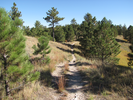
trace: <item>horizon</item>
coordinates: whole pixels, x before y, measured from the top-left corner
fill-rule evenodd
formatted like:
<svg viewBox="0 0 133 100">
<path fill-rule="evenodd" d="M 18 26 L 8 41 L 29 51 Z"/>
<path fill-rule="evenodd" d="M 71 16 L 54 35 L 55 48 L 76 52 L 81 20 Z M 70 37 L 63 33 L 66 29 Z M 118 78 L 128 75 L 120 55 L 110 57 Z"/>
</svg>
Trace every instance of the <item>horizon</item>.
<svg viewBox="0 0 133 100">
<path fill-rule="evenodd" d="M 42 18 L 47 16 L 46 13 L 49 9 L 50 11 L 52 7 L 54 7 L 58 9 L 56 10 L 60 13 L 56 16 L 63 17 L 64 17 L 64 20 L 60 21 L 57 25 L 61 25 L 62 26 L 70 24 L 72 19 L 75 18 L 77 23 L 80 24 L 84 21 L 84 18 L 85 14 L 90 13 L 92 16 L 93 17 L 95 16 L 97 21 L 101 21 L 105 16 L 107 19 L 107 20 L 111 20 L 113 25 L 126 25 L 127 29 L 130 25 L 133 25 L 133 19 L 132 21 L 133 15 L 131 12 L 132 12 L 133 6 L 132 7 L 133 1 L 131 0 L 119 0 L 115 1 L 115 0 L 110 1 L 100 0 L 92 0 L 94 1 L 87 0 L 79 1 L 81 0 L 71 1 L 69 0 L 65 1 L 59 0 L 55 1 L 53 0 L 49 1 L 45 1 L 39 0 L 41 1 L 31 0 L 27 1 L 25 0 L 21 1 L 15 0 L 3 0 L 1 3 L 0 7 L 5 8 L 8 13 L 13 5 L 14 1 L 15 2 L 17 6 L 16 6 L 18 9 L 18 11 L 21 11 L 22 17 L 20 17 L 24 22 L 23 26 L 29 26 L 30 28 L 34 27 L 36 20 L 40 21 L 40 23 L 44 26 L 48 27 L 49 23 L 48 23 Z"/>
</svg>

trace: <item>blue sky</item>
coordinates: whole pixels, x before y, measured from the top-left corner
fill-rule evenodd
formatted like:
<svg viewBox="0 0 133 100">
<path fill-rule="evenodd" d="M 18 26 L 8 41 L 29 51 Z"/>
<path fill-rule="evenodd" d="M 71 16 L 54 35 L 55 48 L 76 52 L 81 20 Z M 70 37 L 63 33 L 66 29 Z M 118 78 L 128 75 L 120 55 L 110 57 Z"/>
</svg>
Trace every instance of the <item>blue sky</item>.
<svg viewBox="0 0 133 100">
<path fill-rule="evenodd" d="M 80 24 L 81 24 L 84 19 L 85 18 L 83 18 L 86 13 L 90 13 L 93 17 L 95 16 L 97 20 L 102 20 L 103 17 L 105 17 L 113 22 L 113 24 L 117 25 L 121 24 L 122 25 L 126 24 L 127 28 L 129 25 L 133 25 L 133 0 L 1 0 L 0 3 L 0 7 L 6 8 L 5 9 L 8 11 L 10 11 L 14 1 L 17 5 L 19 11 L 21 11 L 22 15 L 21 19 L 23 19 L 25 27 L 26 26 L 34 27 L 34 24 L 36 20 L 40 21 L 42 25 L 47 26 L 48 26 L 49 23 L 48 23 L 42 18 L 47 16 L 46 13 L 47 11 L 51 9 L 51 7 L 56 7 L 59 12 L 58 16 L 61 17 L 65 17 L 65 19 L 64 20 L 59 22 L 59 25 L 63 25 L 70 24 L 70 22 L 74 17 L 79 25 Z"/>
</svg>

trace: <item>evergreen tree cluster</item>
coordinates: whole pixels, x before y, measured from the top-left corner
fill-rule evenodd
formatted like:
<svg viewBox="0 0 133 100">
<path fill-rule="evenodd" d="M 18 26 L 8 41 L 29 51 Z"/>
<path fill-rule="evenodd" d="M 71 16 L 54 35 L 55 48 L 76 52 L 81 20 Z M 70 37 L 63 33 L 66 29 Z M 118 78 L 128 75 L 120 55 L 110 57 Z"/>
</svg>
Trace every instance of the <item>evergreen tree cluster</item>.
<svg viewBox="0 0 133 100">
<path fill-rule="evenodd" d="M 40 25 L 42 24 L 38 21 L 35 22 L 35 27 L 30 28 L 29 26 L 23 26 L 24 34 L 30 36 L 36 37 L 37 35 L 37 37 L 44 36 L 50 39 L 51 41 L 52 39 L 52 38 L 51 34 L 50 29 L 45 27 L 46 26 Z"/>
<path fill-rule="evenodd" d="M 58 42 L 65 42 L 65 40 L 67 41 L 71 41 L 76 40 L 77 28 L 76 30 L 76 27 L 74 31 L 73 25 L 67 25 L 63 26 L 57 25 L 56 27 L 55 25 L 54 32 L 55 36 L 54 34 L 54 39 Z M 29 28 L 29 26 L 23 26 L 24 34 L 30 36 L 37 37 L 44 36 L 48 38 L 49 40 L 53 40 L 52 35 L 53 35 L 52 32 L 53 34 L 53 29 L 51 28 L 47 28 L 40 24 L 41 25 L 36 26 L 36 25 L 38 22 L 41 23 L 38 21 L 35 22 L 35 27 Z"/>
<path fill-rule="evenodd" d="M 96 18 L 94 17 L 93 19 L 92 16 L 89 14 L 88 14 L 84 17 L 85 19 L 86 20 L 82 22 L 80 29 L 81 33 L 80 31 L 80 36 L 79 38 L 81 46 L 82 52 L 87 59 L 91 58 L 95 58 L 96 60 L 96 58 L 101 60 L 104 65 L 105 61 L 107 63 L 114 62 L 112 63 L 117 63 L 119 59 L 116 58 L 116 54 L 117 56 L 120 52 L 119 47 L 120 49 L 120 46 L 116 40 L 115 39 L 116 34 L 115 31 L 116 31 L 110 20 L 108 20 L 104 17 L 101 21 L 96 21 Z M 93 20 L 94 18 L 95 20 Z M 88 17 L 90 18 L 87 18 Z"/>
<path fill-rule="evenodd" d="M 133 44 L 133 26 L 130 25 L 126 31 L 125 32 L 125 36 L 124 34 L 125 39 L 126 39 L 131 43 Z"/>
</svg>

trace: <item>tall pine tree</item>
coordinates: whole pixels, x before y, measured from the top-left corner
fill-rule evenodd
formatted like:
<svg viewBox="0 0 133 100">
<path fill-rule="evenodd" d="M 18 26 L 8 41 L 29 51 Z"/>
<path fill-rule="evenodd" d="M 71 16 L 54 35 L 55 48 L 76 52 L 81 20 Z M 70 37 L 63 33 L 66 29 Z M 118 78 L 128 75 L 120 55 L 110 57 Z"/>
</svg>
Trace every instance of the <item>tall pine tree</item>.
<svg viewBox="0 0 133 100">
<path fill-rule="evenodd" d="M 13 3 L 13 7 L 11 7 L 11 10 L 9 14 L 12 20 L 15 20 L 16 16 L 18 18 L 22 16 L 20 11 L 17 10 L 19 9 L 15 6 L 17 6 L 15 2 Z"/>
<path fill-rule="evenodd" d="M 29 26 L 23 26 L 23 30 L 25 35 L 31 36 L 31 31 Z"/>
<path fill-rule="evenodd" d="M 128 28 L 127 32 L 127 36 L 126 36 L 129 42 L 133 44 L 133 26 L 131 24 Z"/>
<path fill-rule="evenodd" d="M 0 66 L 2 70 L 1 75 L 2 73 L 2 78 L 1 82 L 5 88 L 5 92 L 7 96 L 12 92 L 12 88 L 14 88 L 14 84 L 17 85 L 21 84 L 22 85 L 30 81 L 31 81 L 35 80 L 39 78 L 39 72 L 33 72 L 34 67 L 29 61 L 29 59 L 27 55 L 26 56 L 25 47 L 25 39 L 23 35 L 23 31 L 22 31 L 20 26 L 23 22 L 17 16 L 14 21 L 10 18 L 9 17 L 8 13 L 2 8 L 0 8 L 0 43 L 0 60 L 1 66 Z"/>
<path fill-rule="evenodd" d="M 63 28 L 60 26 L 56 26 L 55 35 L 55 37 L 56 41 L 60 42 L 64 42 L 65 40 L 65 34 Z"/>
<path fill-rule="evenodd" d="M 87 13 L 84 17 L 84 18 L 87 23 L 92 22 L 92 15 L 89 13 Z"/>
<path fill-rule="evenodd" d="M 46 11 L 47 16 L 48 17 L 42 18 L 48 22 L 50 22 L 50 24 L 48 25 L 52 26 L 53 30 L 53 42 L 54 40 L 54 30 L 55 24 L 59 24 L 57 23 L 65 18 L 61 17 L 63 18 L 56 16 L 60 13 L 56 10 L 58 9 L 53 7 L 52 8 L 50 11 L 49 9 L 47 13 Z"/>
<path fill-rule="evenodd" d="M 102 20 L 96 30 L 94 27 L 94 24 L 91 22 L 89 22 L 88 27 L 85 28 L 86 34 L 85 32 L 80 40 L 80 42 L 82 49 L 82 51 L 85 57 L 89 59 L 91 57 L 102 59 L 101 60 L 103 64 L 106 62 L 114 62 L 114 63 L 118 62 L 118 59 L 116 57 L 120 52 L 119 47 L 120 49 L 120 46 L 116 40 L 115 39 L 114 34 L 111 27 L 110 28 L 110 24 L 109 22 L 106 18 L 102 18 L 104 19 Z"/>
<path fill-rule="evenodd" d="M 94 24 L 93 26 L 92 22 L 89 22 L 88 26 L 87 24 L 86 27 L 84 29 L 84 33 L 80 36 L 83 38 L 80 38 L 80 41 L 82 52 L 87 59 L 89 59 L 89 57 L 90 57 L 94 54 L 92 53 L 96 53 L 94 51 L 95 47 L 94 43 L 95 44 L 94 30 Z M 90 51 L 92 52 L 89 52 Z"/>
<path fill-rule="evenodd" d="M 74 33 L 76 37 L 76 39 L 78 39 L 77 30 L 79 26 L 76 21 L 74 17 L 71 21 L 71 25 L 73 26 Z"/>
<path fill-rule="evenodd" d="M 69 25 L 68 28 L 68 32 L 66 34 L 66 40 L 69 41 L 73 41 L 75 37 L 74 31 L 72 25 Z"/>
<path fill-rule="evenodd" d="M 99 25 L 98 29 L 98 33 L 95 38 L 96 38 L 96 53 L 95 53 L 97 57 L 101 59 L 102 61 L 102 63 L 106 62 L 110 63 L 108 62 L 118 63 L 118 59 L 116 57 L 120 52 L 120 46 L 116 40 L 115 41 L 114 33 L 111 27 L 110 27 L 111 25 L 108 20 L 104 17 L 102 21 L 101 20 L 101 25 Z"/>
</svg>

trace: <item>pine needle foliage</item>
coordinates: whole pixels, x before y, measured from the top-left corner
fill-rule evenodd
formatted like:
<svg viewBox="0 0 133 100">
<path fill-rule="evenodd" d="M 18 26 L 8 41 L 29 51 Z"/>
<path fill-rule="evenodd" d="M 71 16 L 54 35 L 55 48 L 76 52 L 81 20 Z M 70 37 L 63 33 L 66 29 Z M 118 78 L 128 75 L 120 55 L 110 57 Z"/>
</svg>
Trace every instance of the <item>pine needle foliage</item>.
<svg viewBox="0 0 133 100">
<path fill-rule="evenodd" d="M 57 42 L 64 42 L 65 40 L 65 33 L 62 27 L 60 26 L 56 26 L 55 34 L 55 38 Z"/>
<path fill-rule="evenodd" d="M 59 24 L 57 23 L 65 18 L 61 17 L 63 18 L 56 16 L 60 13 L 56 10 L 58 9 L 53 7 L 52 8 L 50 11 L 49 9 L 47 13 L 46 11 L 47 16 L 48 17 L 42 18 L 48 22 L 50 22 L 49 26 L 52 26 L 53 30 L 53 42 L 54 40 L 54 28 L 55 24 Z"/>
<path fill-rule="evenodd" d="M 69 25 L 68 27 L 68 31 L 66 33 L 66 40 L 69 41 L 73 41 L 75 37 L 74 31 L 72 25 Z"/>
<path fill-rule="evenodd" d="M 111 29 L 111 25 L 108 20 L 104 17 L 102 21 L 101 20 L 101 25 L 99 25 L 96 37 L 95 36 L 96 40 L 95 38 L 96 42 L 96 56 L 98 56 L 98 58 L 101 58 L 103 63 L 104 63 L 104 61 L 108 63 L 109 62 L 118 63 L 119 59 L 115 57 L 120 53 L 120 46 L 116 40 L 114 36 L 114 32 L 112 27 Z"/>
<path fill-rule="evenodd" d="M 26 56 L 25 47 L 25 40 L 26 40 L 23 35 L 23 31 L 21 30 L 21 26 L 20 26 L 23 22 L 23 21 L 16 17 L 13 21 L 5 10 L 6 9 L 0 8 L 0 59 L 1 79 L 3 80 L 0 80 L 7 96 L 11 93 L 15 85 L 16 88 L 16 84 L 18 87 L 21 83 L 21 86 L 25 84 L 30 81 L 33 81 L 39 78 L 40 73 L 38 72 L 33 72 L 34 67 L 29 61 L 29 59 L 27 55 Z"/>
<path fill-rule="evenodd" d="M 80 43 L 82 48 L 82 52 L 87 59 L 91 58 L 95 58 L 103 60 L 102 61 L 102 63 L 109 63 L 114 62 L 112 63 L 117 63 L 119 59 L 116 58 L 116 57 L 120 52 L 120 46 L 116 40 L 115 40 L 113 28 L 111 28 L 111 24 L 109 22 L 106 18 L 102 18 L 104 19 L 102 20 L 97 28 L 95 28 L 93 23 L 91 22 L 89 22 L 87 27 L 84 28 L 84 32 L 81 39 L 80 38 Z"/>
<path fill-rule="evenodd" d="M 35 44 L 32 48 L 35 50 L 33 54 L 36 55 L 41 54 L 39 55 L 43 55 L 39 58 L 43 64 L 43 61 L 45 63 L 49 63 L 50 62 L 50 58 L 45 55 L 48 54 L 51 52 L 50 46 L 48 45 L 49 43 L 49 39 L 44 36 L 41 36 L 38 40 L 39 43 L 38 43 L 36 47 Z"/>
<path fill-rule="evenodd" d="M 128 66 L 131 67 L 133 66 L 133 53 L 130 53 L 129 55 L 130 59 L 129 57 L 128 61 L 129 59 Z"/>
<path fill-rule="evenodd" d="M 13 21 L 14 19 L 15 21 L 16 16 L 18 18 L 22 16 L 20 11 L 17 10 L 19 9 L 15 6 L 17 6 L 15 2 L 13 3 L 13 7 L 11 7 L 11 11 L 10 11 L 9 15 Z"/>
</svg>

